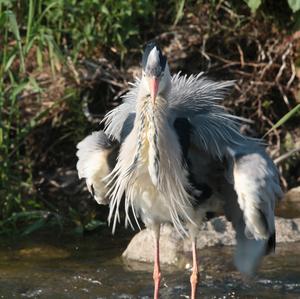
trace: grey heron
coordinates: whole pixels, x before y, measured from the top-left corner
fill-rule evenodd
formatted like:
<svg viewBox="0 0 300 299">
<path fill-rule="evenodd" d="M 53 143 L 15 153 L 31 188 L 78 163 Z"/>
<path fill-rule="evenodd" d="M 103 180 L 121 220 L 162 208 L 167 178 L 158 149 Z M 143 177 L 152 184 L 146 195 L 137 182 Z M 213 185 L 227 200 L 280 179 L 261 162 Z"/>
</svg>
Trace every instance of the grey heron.
<svg viewBox="0 0 300 299">
<path fill-rule="evenodd" d="M 99 204 L 108 204 L 110 208 L 108 220 L 112 225 L 113 231 L 120 220 L 119 205 L 124 199 L 125 215 L 125 224 L 133 226 L 133 220 L 139 225 L 139 218 L 153 231 L 155 244 L 153 277 L 154 281 L 154 298 L 158 298 L 161 276 L 159 258 L 159 244 L 160 226 L 164 223 L 171 223 L 181 235 L 191 238 L 193 258 L 193 267 L 190 279 L 191 287 L 191 298 L 195 298 L 198 279 L 196 244 L 197 229 L 205 219 L 208 212 L 223 210 L 226 216 L 232 223 L 236 231 L 237 246 L 234 259 L 236 267 L 243 273 L 252 274 L 257 268 L 263 256 L 275 249 L 275 237 L 274 208 L 276 200 L 282 196 L 277 169 L 265 151 L 263 144 L 259 140 L 244 136 L 239 131 L 239 118 L 228 113 L 220 102 L 233 85 L 234 81 L 214 82 L 201 73 L 189 76 L 178 74 L 171 76 L 167 60 L 156 42 L 149 42 L 146 47 L 142 59 L 142 74 L 125 95 L 122 104 L 105 115 L 105 129 L 91 134 L 79 143 L 77 152 L 78 160 L 77 167 L 80 179 L 85 177 L 88 189 Z"/>
</svg>

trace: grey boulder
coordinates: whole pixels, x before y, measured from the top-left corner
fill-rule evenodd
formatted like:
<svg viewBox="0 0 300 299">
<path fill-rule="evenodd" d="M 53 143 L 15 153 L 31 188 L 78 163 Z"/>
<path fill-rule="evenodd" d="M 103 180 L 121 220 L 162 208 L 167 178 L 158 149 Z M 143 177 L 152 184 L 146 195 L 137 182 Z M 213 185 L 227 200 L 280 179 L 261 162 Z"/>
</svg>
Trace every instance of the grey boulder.
<svg viewBox="0 0 300 299">
<path fill-rule="evenodd" d="M 163 225 L 161 230 L 160 245 L 160 259 L 161 263 L 173 265 L 184 265 L 187 261 L 187 255 L 191 250 L 191 244 L 189 238 L 181 238 L 173 227 L 169 225 Z M 235 245 L 235 233 L 230 222 L 228 222 L 224 216 L 221 216 L 204 223 L 197 236 L 197 249 L 219 245 L 224 246 L 230 246 Z M 154 248 L 152 231 L 145 229 L 135 235 L 122 255 L 126 259 L 144 262 L 153 262 L 153 256 Z M 294 219 L 286 219 L 277 217 L 276 220 L 277 242 L 293 242 L 300 241 L 300 218 Z"/>
</svg>

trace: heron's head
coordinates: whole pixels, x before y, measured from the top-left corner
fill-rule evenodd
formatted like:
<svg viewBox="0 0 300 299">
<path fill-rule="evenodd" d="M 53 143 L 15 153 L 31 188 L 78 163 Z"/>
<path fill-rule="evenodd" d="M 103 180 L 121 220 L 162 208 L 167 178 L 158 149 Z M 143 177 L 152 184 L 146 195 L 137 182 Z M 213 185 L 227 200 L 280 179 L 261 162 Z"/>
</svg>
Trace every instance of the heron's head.
<svg viewBox="0 0 300 299">
<path fill-rule="evenodd" d="M 156 97 L 159 95 L 162 96 L 167 92 L 170 85 L 171 80 L 171 76 L 169 70 L 166 57 L 162 53 L 162 52 L 157 43 L 153 42 L 149 42 L 146 46 L 144 52 L 142 60 L 142 87 L 144 92 L 151 97 L 153 104 L 155 104 Z"/>
</svg>

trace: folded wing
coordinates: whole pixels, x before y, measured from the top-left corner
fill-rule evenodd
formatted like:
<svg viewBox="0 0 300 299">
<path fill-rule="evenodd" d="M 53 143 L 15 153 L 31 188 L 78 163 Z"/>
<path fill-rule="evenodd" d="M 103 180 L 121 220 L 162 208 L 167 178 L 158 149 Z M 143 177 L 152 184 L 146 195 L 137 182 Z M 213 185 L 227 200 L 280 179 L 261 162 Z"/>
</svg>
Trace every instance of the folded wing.
<svg viewBox="0 0 300 299">
<path fill-rule="evenodd" d="M 105 178 L 107 177 L 115 165 L 119 147 L 118 142 L 110 140 L 102 130 L 97 132 L 94 132 L 81 141 L 77 146 L 78 150 L 76 154 L 78 158 L 77 167 L 79 178 L 84 178 L 86 181 L 87 187 L 89 191 L 94 197 L 99 204 L 108 204 L 108 200 L 105 196 L 107 192 L 107 183 Z"/>
</svg>

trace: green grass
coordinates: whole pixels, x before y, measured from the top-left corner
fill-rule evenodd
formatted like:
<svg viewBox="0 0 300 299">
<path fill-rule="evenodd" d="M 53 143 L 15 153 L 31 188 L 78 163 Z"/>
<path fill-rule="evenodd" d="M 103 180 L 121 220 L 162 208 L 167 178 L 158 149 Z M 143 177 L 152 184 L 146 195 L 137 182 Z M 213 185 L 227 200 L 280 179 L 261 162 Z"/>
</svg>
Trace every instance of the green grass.
<svg viewBox="0 0 300 299">
<path fill-rule="evenodd" d="M 300 115 L 299 113 L 300 111 L 300 104 L 299 104 L 294 107 L 280 119 L 275 123 L 272 127 L 264 136 L 264 137 L 271 133 L 271 132 L 275 130 L 286 123 L 289 120 L 295 116 Z"/>
<path fill-rule="evenodd" d="M 50 69 L 53 82 L 62 74 L 62 70 L 66 69 L 66 60 L 71 61 L 75 66 L 79 58 L 99 56 L 102 50 L 117 53 L 121 62 L 130 43 L 137 45 L 141 40 L 141 28 L 150 23 L 155 13 L 156 1 L 146 0 L 122 0 L 118 1 L 110 0 L 99 1 L 83 0 L 30 0 L 26 1 L 6 0 L 0 0 L 0 155 L 0 234 L 7 234 L 20 231 L 31 232 L 49 223 L 44 214 L 51 215 L 56 208 L 40 200 L 33 182 L 35 161 L 28 141 L 33 133 L 44 123 L 47 118 L 57 127 L 62 127 L 62 135 L 53 146 L 65 139 L 75 146 L 76 142 L 84 133 L 86 127 L 85 120 L 82 114 L 79 96 L 80 90 L 75 84 L 70 84 L 62 99 L 54 98 L 50 107 L 43 108 L 42 101 L 47 88 L 32 74 L 36 71 L 43 72 Z M 31 106 L 41 107 L 29 116 L 24 115 L 24 107 L 29 95 L 33 95 Z M 54 113 L 60 106 L 68 109 L 68 119 L 53 117 Z M 172 2 L 172 7 L 180 7 L 180 12 L 175 19 L 177 23 L 182 14 L 183 9 L 182 0 L 177 5 L 177 1 Z M 51 223 L 56 221 L 59 217 L 51 217 Z M 71 215 L 70 218 L 79 218 Z M 27 222 L 28 228 L 24 227 Z"/>
</svg>

